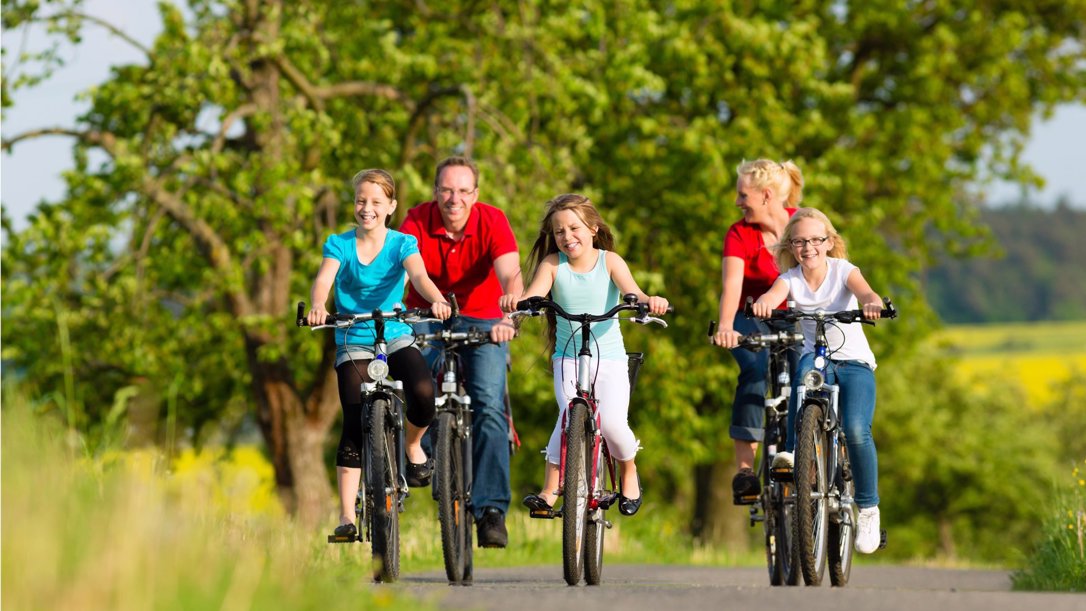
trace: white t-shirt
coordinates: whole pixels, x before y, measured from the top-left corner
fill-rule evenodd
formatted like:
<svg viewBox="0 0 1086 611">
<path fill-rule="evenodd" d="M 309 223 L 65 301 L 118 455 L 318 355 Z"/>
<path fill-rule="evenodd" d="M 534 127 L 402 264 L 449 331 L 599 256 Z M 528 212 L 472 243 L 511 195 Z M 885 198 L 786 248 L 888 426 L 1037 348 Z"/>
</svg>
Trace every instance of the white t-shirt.
<svg viewBox="0 0 1086 611">
<path fill-rule="evenodd" d="M 847 288 L 847 279 L 856 266 L 844 259 L 827 258 L 828 273 L 821 285 L 815 290 L 810 289 L 803 276 L 801 266 L 796 266 L 781 274 L 781 278 L 788 283 L 790 294 L 789 299 L 795 302 L 796 308 L 804 312 L 826 311 L 830 312 L 859 309 L 857 297 Z M 865 362 L 874 370 L 876 366 L 875 358 L 860 323 L 835 323 L 825 325 L 829 359 L 834 361 L 857 360 Z M 813 352 L 816 327 L 815 321 L 803 320 L 801 326 L 804 337 L 804 352 Z"/>
</svg>

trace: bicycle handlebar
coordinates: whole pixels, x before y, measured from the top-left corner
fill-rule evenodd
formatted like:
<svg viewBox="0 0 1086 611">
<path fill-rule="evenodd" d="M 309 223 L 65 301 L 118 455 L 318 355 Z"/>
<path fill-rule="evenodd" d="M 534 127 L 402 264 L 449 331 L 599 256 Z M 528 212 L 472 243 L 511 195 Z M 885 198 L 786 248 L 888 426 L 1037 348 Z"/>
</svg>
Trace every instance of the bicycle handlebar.
<svg viewBox="0 0 1086 611">
<path fill-rule="evenodd" d="M 852 323 L 859 322 L 865 324 L 875 325 L 875 321 L 866 319 L 862 309 L 828 312 L 820 310 L 813 312 L 803 312 L 794 308 L 772 310 L 771 316 L 763 320 L 794 323 L 800 320 L 832 320 L 843 323 Z M 897 310 L 889 298 L 883 298 L 884 307 L 879 314 L 883 318 L 892 319 L 897 317 Z M 753 316 L 753 297 L 748 297 L 744 307 L 744 315 Z"/>
<path fill-rule="evenodd" d="M 580 314 L 571 314 L 566 311 L 558 304 L 548 298 L 537 296 L 530 297 L 517 303 L 516 310 L 509 314 L 511 318 L 540 315 L 542 309 L 549 309 L 561 318 L 575 322 L 585 323 L 598 322 L 616 318 L 618 313 L 624 311 L 635 311 L 639 314 L 627 319 L 641 324 L 656 323 L 667 328 L 667 323 L 662 319 L 648 314 L 648 303 L 638 303 L 635 294 L 624 294 L 623 302 L 614 306 L 604 314 L 600 315 L 584 313 Z M 675 309 L 668 305 L 667 312 L 672 313 Z"/>
<path fill-rule="evenodd" d="M 775 333 L 740 335 L 738 347 L 756 352 L 762 349 L 770 347 L 774 345 L 787 345 L 800 344 L 804 341 L 802 333 L 791 331 L 780 331 Z M 714 337 L 717 321 L 710 321 L 707 334 L 710 338 Z"/>
<path fill-rule="evenodd" d="M 315 330 L 330 327 L 348 327 L 358 323 L 374 320 L 399 320 L 406 323 L 427 322 L 441 321 L 431 316 L 429 308 L 418 308 L 406 309 L 396 308 L 390 312 L 386 312 L 376 309 L 369 313 L 347 314 L 343 313 L 329 314 L 323 323 L 318 325 L 310 325 L 305 316 L 305 301 L 300 301 L 297 305 L 296 325 L 300 327 L 310 327 Z"/>
<path fill-rule="evenodd" d="M 416 334 L 416 343 L 422 345 L 437 341 L 463 346 L 481 345 L 493 343 L 488 333 L 473 327 L 465 332 L 455 332 L 450 330 L 444 329 L 432 333 L 420 334 Z"/>
</svg>

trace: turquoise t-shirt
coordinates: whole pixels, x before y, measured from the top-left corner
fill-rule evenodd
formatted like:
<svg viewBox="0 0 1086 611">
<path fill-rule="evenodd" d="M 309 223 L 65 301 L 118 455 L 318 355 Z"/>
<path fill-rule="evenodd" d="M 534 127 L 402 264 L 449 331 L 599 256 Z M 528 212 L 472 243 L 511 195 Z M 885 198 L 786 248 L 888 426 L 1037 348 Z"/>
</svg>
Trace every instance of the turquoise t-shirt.
<svg viewBox="0 0 1086 611">
<path fill-rule="evenodd" d="M 341 263 L 334 282 L 334 297 L 337 313 L 368 313 L 376 309 L 390 311 L 403 302 L 406 273 L 403 262 L 409 255 L 419 253 L 416 237 L 393 230 L 388 230 L 383 247 L 371 263 L 365 265 L 359 261 L 357 252 L 355 230 L 339 234 L 329 235 L 323 247 L 323 257 L 336 260 Z M 375 340 L 372 320 L 354 325 L 349 331 L 345 329 L 336 329 L 336 344 L 374 346 Z M 410 326 L 398 321 L 386 321 L 385 334 L 386 342 L 411 332 Z"/>
<path fill-rule="evenodd" d="M 606 262 L 606 251 L 598 250 L 599 257 L 593 269 L 586 273 L 577 273 L 570 269 L 567 255 L 558 252 L 559 261 L 551 291 L 552 299 L 570 314 L 603 314 L 619 303 L 619 290 L 610 277 Z M 626 361 L 627 357 L 618 320 L 591 323 L 591 334 L 593 338 L 590 345 L 594 359 Z M 556 316 L 556 340 L 553 358 L 576 358 L 581 346 L 580 325 Z"/>
</svg>

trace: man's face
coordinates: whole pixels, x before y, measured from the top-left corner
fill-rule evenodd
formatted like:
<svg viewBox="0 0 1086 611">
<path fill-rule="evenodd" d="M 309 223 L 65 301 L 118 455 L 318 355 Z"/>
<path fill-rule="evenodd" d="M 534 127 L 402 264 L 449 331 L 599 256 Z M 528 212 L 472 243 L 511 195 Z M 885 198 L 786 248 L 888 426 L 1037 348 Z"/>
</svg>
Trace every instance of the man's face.
<svg viewBox="0 0 1086 611">
<path fill-rule="evenodd" d="M 477 190 L 473 172 L 469 167 L 459 166 L 450 166 L 443 169 L 434 190 L 434 195 L 439 207 L 446 228 L 456 231 L 463 229 L 469 216 L 471 208 L 477 200 Z"/>
</svg>

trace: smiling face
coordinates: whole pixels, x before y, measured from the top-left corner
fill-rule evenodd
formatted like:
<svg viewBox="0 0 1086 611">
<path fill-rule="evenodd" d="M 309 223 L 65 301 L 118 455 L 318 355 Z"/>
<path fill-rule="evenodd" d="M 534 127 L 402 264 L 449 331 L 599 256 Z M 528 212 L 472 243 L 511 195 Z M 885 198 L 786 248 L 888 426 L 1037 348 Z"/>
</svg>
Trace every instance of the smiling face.
<svg viewBox="0 0 1086 611">
<path fill-rule="evenodd" d="M 474 173 L 470 167 L 456 165 L 443 168 L 434 189 L 434 194 L 446 229 L 455 232 L 461 231 L 466 225 L 472 206 L 477 202 L 477 187 Z"/>
<path fill-rule="evenodd" d="M 741 175 L 737 182 L 736 206 L 743 212 L 745 221 L 754 224 L 759 224 L 769 217 L 768 205 L 770 200 L 770 190 L 766 187 L 757 187 L 753 185 L 750 175 Z"/>
<path fill-rule="evenodd" d="M 815 270 L 825 267 L 829 251 L 834 247 L 834 241 L 823 222 L 814 218 L 802 218 L 795 223 L 788 239 L 791 252 L 799 264 L 804 270 Z"/>
<path fill-rule="evenodd" d="M 367 231 L 379 227 L 387 227 L 387 220 L 396 207 L 396 201 L 388 196 L 383 188 L 376 183 L 365 181 L 359 184 L 355 196 L 354 217 L 360 228 Z"/>
<path fill-rule="evenodd" d="M 574 210 L 568 209 L 556 212 L 552 215 L 551 222 L 554 239 L 559 250 L 571 260 L 575 260 L 594 252 L 593 239 L 598 231 L 598 227 L 588 226 L 585 222 Z"/>
</svg>

